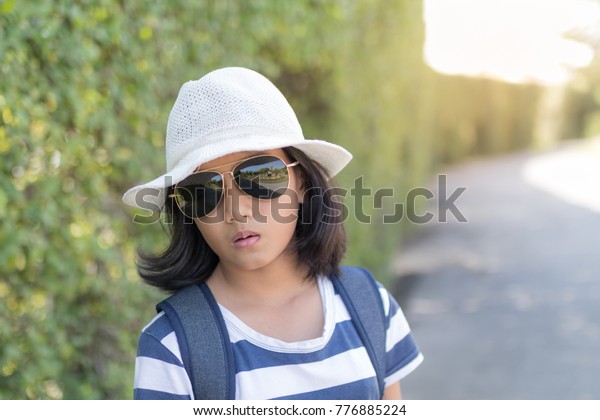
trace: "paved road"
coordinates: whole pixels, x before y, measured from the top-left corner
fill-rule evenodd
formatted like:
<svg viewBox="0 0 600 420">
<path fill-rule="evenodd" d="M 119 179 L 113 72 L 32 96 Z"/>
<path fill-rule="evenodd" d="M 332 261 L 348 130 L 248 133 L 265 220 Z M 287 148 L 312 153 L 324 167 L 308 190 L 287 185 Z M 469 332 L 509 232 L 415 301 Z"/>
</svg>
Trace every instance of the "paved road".
<svg viewBox="0 0 600 420">
<path fill-rule="evenodd" d="M 542 155 L 524 153 L 498 158 L 477 160 L 447 171 L 449 192 L 455 187 L 468 187 L 456 203 L 469 222 L 460 224 L 450 217 L 448 223 L 429 223 L 404 244 L 396 262 L 399 279 L 394 288 L 425 357 L 424 364 L 402 382 L 404 397 L 413 399 L 600 399 L 600 210 L 594 207 L 600 196 L 600 153 L 595 154 L 588 148 L 570 146 Z M 552 190 L 559 183 L 552 181 L 567 178 L 576 171 L 579 178 L 571 176 L 574 185 Z M 566 196 L 569 190 L 579 189 L 583 195 L 579 201 Z"/>
</svg>

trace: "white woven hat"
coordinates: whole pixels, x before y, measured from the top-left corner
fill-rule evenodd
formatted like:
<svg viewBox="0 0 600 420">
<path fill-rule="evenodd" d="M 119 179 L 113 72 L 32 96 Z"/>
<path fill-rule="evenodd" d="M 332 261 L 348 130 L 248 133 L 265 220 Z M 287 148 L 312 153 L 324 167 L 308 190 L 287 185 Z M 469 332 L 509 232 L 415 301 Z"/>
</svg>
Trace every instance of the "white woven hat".
<svg viewBox="0 0 600 420">
<path fill-rule="evenodd" d="M 166 139 L 166 173 L 147 183 L 132 188 L 123 195 L 124 203 L 133 207 L 148 208 L 148 202 L 162 207 L 165 201 L 165 192 L 167 188 L 184 179 L 203 163 L 235 152 L 268 150 L 292 146 L 306 153 L 308 157 L 321 164 L 328 172 L 329 178 L 334 176 L 351 160 L 352 155 L 343 147 L 321 140 L 305 140 L 301 127 L 293 110 L 283 95 L 267 78 L 252 70 L 236 67 L 214 70 L 198 80 L 186 82 L 181 88 L 168 119 Z"/>
</svg>

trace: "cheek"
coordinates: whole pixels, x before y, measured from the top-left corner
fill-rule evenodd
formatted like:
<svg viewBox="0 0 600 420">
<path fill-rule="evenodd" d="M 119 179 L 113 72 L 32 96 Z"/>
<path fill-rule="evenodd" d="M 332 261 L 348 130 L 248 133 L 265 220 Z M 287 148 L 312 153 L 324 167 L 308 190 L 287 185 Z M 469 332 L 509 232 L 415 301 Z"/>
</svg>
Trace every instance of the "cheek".
<svg viewBox="0 0 600 420">
<path fill-rule="evenodd" d="M 216 252 L 218 250 L 219 244 L 223 241 L 219 238 L 217 226 L 212 224 L 200 223 L 196 218 L 194 221 L 197 227 L 202 235 L 204 239 L 212 250 Z"/>
</svg>

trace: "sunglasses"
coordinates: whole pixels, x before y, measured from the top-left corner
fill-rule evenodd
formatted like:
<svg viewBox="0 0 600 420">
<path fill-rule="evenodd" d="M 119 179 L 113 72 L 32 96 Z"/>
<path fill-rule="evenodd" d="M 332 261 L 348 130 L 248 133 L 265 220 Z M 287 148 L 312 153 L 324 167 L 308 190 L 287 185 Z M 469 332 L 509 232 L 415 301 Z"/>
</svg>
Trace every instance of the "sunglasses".
<svg viewBox="0 0 600 420">
<path fill-rule="evenodd" d="M 240 190 L 246 195 L 259 199 L 275 199 L 284 194 L 289 186 L 289 173 L 288 168 L 296 166 L 299 162 L 287 164 L 280 157 L 269 155 L 260 155 L 239 161 L 231 171 L 222 173 L 214 170 L 203 170 L 195 172 L 175 185 L 169 197 L 174 198 L 179 208 L 186 217 L 193 218 L 200 218 L 209 214 L 217 207 L 223 197 L 224 185 L 224 175 L 229 173 Z"/>
</svg>

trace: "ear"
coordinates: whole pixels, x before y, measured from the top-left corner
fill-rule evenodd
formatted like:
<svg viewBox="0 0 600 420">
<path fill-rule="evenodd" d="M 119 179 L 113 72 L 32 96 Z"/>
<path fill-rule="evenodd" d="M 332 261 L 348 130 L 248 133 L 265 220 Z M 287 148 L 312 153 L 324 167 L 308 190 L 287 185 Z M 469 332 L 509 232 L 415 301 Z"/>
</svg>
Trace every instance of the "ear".
<svg viewBox="0 0 600 420">
<path fill-rule="evenodd" d="M 298 192 L 298 203 L 303 205 L 304 201 L 305 190 L 303 185 L 301 185 Z"/>
<path fill-rule="evenodd" d="M 295 191 L 297 195 L 299 204 L 303 204 L 305 192 L 306 192 L 304 175 L 302 171 L 297 171 L 294 178 L 295 180 Z"/>
</svg>

